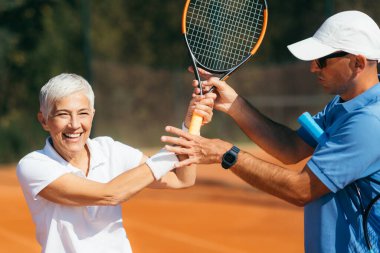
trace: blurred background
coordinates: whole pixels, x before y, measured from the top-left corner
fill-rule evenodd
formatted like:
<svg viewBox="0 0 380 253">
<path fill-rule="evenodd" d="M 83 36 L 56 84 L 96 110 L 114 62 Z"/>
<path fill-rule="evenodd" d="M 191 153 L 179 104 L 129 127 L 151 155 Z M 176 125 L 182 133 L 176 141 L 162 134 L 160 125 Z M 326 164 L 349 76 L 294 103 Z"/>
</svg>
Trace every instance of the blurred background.
<svg viewBox="0 0 380 253">
<path fill-rule="evenodd" d="M 181 18 L 184 1 L 174 0 L 59 0 L 0 0 L 0 163 L 13 163 L 30 151 L 43 148 L 45 135 L 36 119 L 39 89 L 52 77 L 63 72 L 70 72 L 82 75 L 93 85 L 96 97 L 95 103 L 96 113 L 93 132 L 94 136 L 107 135 L 138 148 L 161 146 L 159 138 L 164 132 L 164 125 L 180 126 L 192 92 L 191 83 L 194 76 L 185 70 L 190 63 L 181 32 Z M 315 114 L 331 97 L 322 93 L 309 69 L 309 63 L 297 61 L 287 50 L 287 45 L 312 35 L 326 18 L 339 11 L 354 9 L 364 11 L 380 24 L 380 0 L 269 0 L 269 23 L 265 39 L 257 54 L 248 63 L 229 79 L 229 83 L 241 94 L 261 110 L 275 120 L 297 129 L 296 119 L 304 110 Z M 203 128 L 201 135 L 226 139 L 235 142 L 247 142 L 246 138 L 227 116 L 216 112 L 212 123 Z"/>
</svg>

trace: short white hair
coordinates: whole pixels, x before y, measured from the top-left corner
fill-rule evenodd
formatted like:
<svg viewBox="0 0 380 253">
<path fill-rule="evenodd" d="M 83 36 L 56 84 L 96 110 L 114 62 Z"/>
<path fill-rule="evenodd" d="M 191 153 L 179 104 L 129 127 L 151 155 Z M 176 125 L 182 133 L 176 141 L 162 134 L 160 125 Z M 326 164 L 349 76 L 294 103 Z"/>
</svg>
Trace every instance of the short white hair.
<svg viewBox="0 0 380 253">
<path fill-rule="evenodd" d="M 55 103 L 61 99 L 78 92 L 82 92 L 88 99 L 90 103 L 92 109 L 94 109 L 94 103 L 95 97 L 92 88 L 88 82 L 82 77 L 78 75 L 74 74 L 67 73 L 63 73 L 59 75 L 52 78 L 41 88 L 39 96 L 40 110 L 46 120 L 47 120 L 51 112 Z"/>
</svg>

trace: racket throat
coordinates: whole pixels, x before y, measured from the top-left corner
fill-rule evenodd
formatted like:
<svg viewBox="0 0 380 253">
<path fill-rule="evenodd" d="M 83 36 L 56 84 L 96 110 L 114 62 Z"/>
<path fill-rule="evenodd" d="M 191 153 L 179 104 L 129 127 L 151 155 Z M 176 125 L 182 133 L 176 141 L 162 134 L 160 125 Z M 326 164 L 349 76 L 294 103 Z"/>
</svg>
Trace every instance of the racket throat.
<svg viewBox="0 0 380 253">
<path fill-rule="evenodd" d="M 197 66 L 195 57 L 192 52 L 191 50 L 187 39 L 185 35 L 185 41 L 188 51 L 188 53 L 191 59 L 191 62 L 193 69 L 195 77 L 198 82 L 198 87 L 200 90 L 199 95 L 203 95 L 203 90 L 202 83 Z"/>
<path fill-rule="evenodd" d="M 249 60 L 252 55 L 250 54 L 248 54 L 240 63 L 231 69 L 226 73 L 220 77 L 220 80 L 223 81 L 227 80 L 231 74 L 232 74 L 244 64 Z"/>
</svg>

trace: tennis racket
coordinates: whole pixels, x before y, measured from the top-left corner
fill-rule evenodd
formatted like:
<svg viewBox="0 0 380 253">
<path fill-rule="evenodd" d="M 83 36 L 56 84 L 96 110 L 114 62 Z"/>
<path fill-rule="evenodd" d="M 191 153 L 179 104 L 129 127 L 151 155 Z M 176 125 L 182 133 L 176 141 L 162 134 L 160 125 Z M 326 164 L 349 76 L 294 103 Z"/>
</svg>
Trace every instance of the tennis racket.
<svg viewBox="0 0 380 253">
<path fill-rule="evenodd" d="M 206 70 L 211 73 L 220 75 L 220 80 L 225 80 L 251 57 L 256 53 L 264 37 L 267 25 L 268 15 L 267 4 L 265 0 L 187 0 L 183 11 L 182 24 L 182 31 L 191 58 L 195 76 L 198 81 L 202 96 L 202 89 L 200 76 L 198 71 L 198 67 Z M 190 133 L 199 135 L 202 122 L 202 117 L 198 115 L 194 114 L 189 129 Z"/>
<path fill-rule="evenodd" d="M 380 248 L 380 243 L 379 239 L 380 235 L 380 194 L 377 195 L 370 200 L 368 204 L 364 203 L 362 194 L 357 182 L 353 182 L 351 186 L 354 190 L 356 194 L 359 201 L 359 205 L 356 205 L 357 209 L 360 210 L 362 217 L 362 228 L 365 242 L 367 250 L 366 252 L 374 253 L 378 253 Z M 368 180 L 371 184 L 375 184 L 380 185 L 380 182 L 370 177 L 360 180 Z"/>
</svg>

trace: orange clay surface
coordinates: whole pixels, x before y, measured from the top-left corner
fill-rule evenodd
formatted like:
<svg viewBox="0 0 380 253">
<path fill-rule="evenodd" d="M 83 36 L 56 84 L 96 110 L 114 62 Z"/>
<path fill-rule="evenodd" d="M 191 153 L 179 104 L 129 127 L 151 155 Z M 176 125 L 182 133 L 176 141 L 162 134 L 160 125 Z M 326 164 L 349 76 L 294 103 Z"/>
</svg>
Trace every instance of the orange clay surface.
<svg viewBox="0 0 380 253">
<path fill-rule="evenodd" d="M 199 166 L 196 185 L 188 189 L 176 190 L 161 190 L 145 189 L 123 205 L 123 212 L 124 222 L 134 253 L 268 253 L 272 252 L 291 253 L 298 253 L 303 252 L 303 209 L 289 204 L 281 200 L 253 188 L 244 182 L 229 171 L 225 171 L 219 166 L 208 166 Z M 33 222 L 20 188 L 17 181 L 14 165 L 0 166 L 0 253 L 33 253 L 40 252 L 40 248 L 35 239 Z M 272 158 L 257 148 L 247 146 L 242 148 L 266 160 L 276 163 Z M 302 167 L 303 162 L 288 169 L 296 170 Z"/>
</svg>

